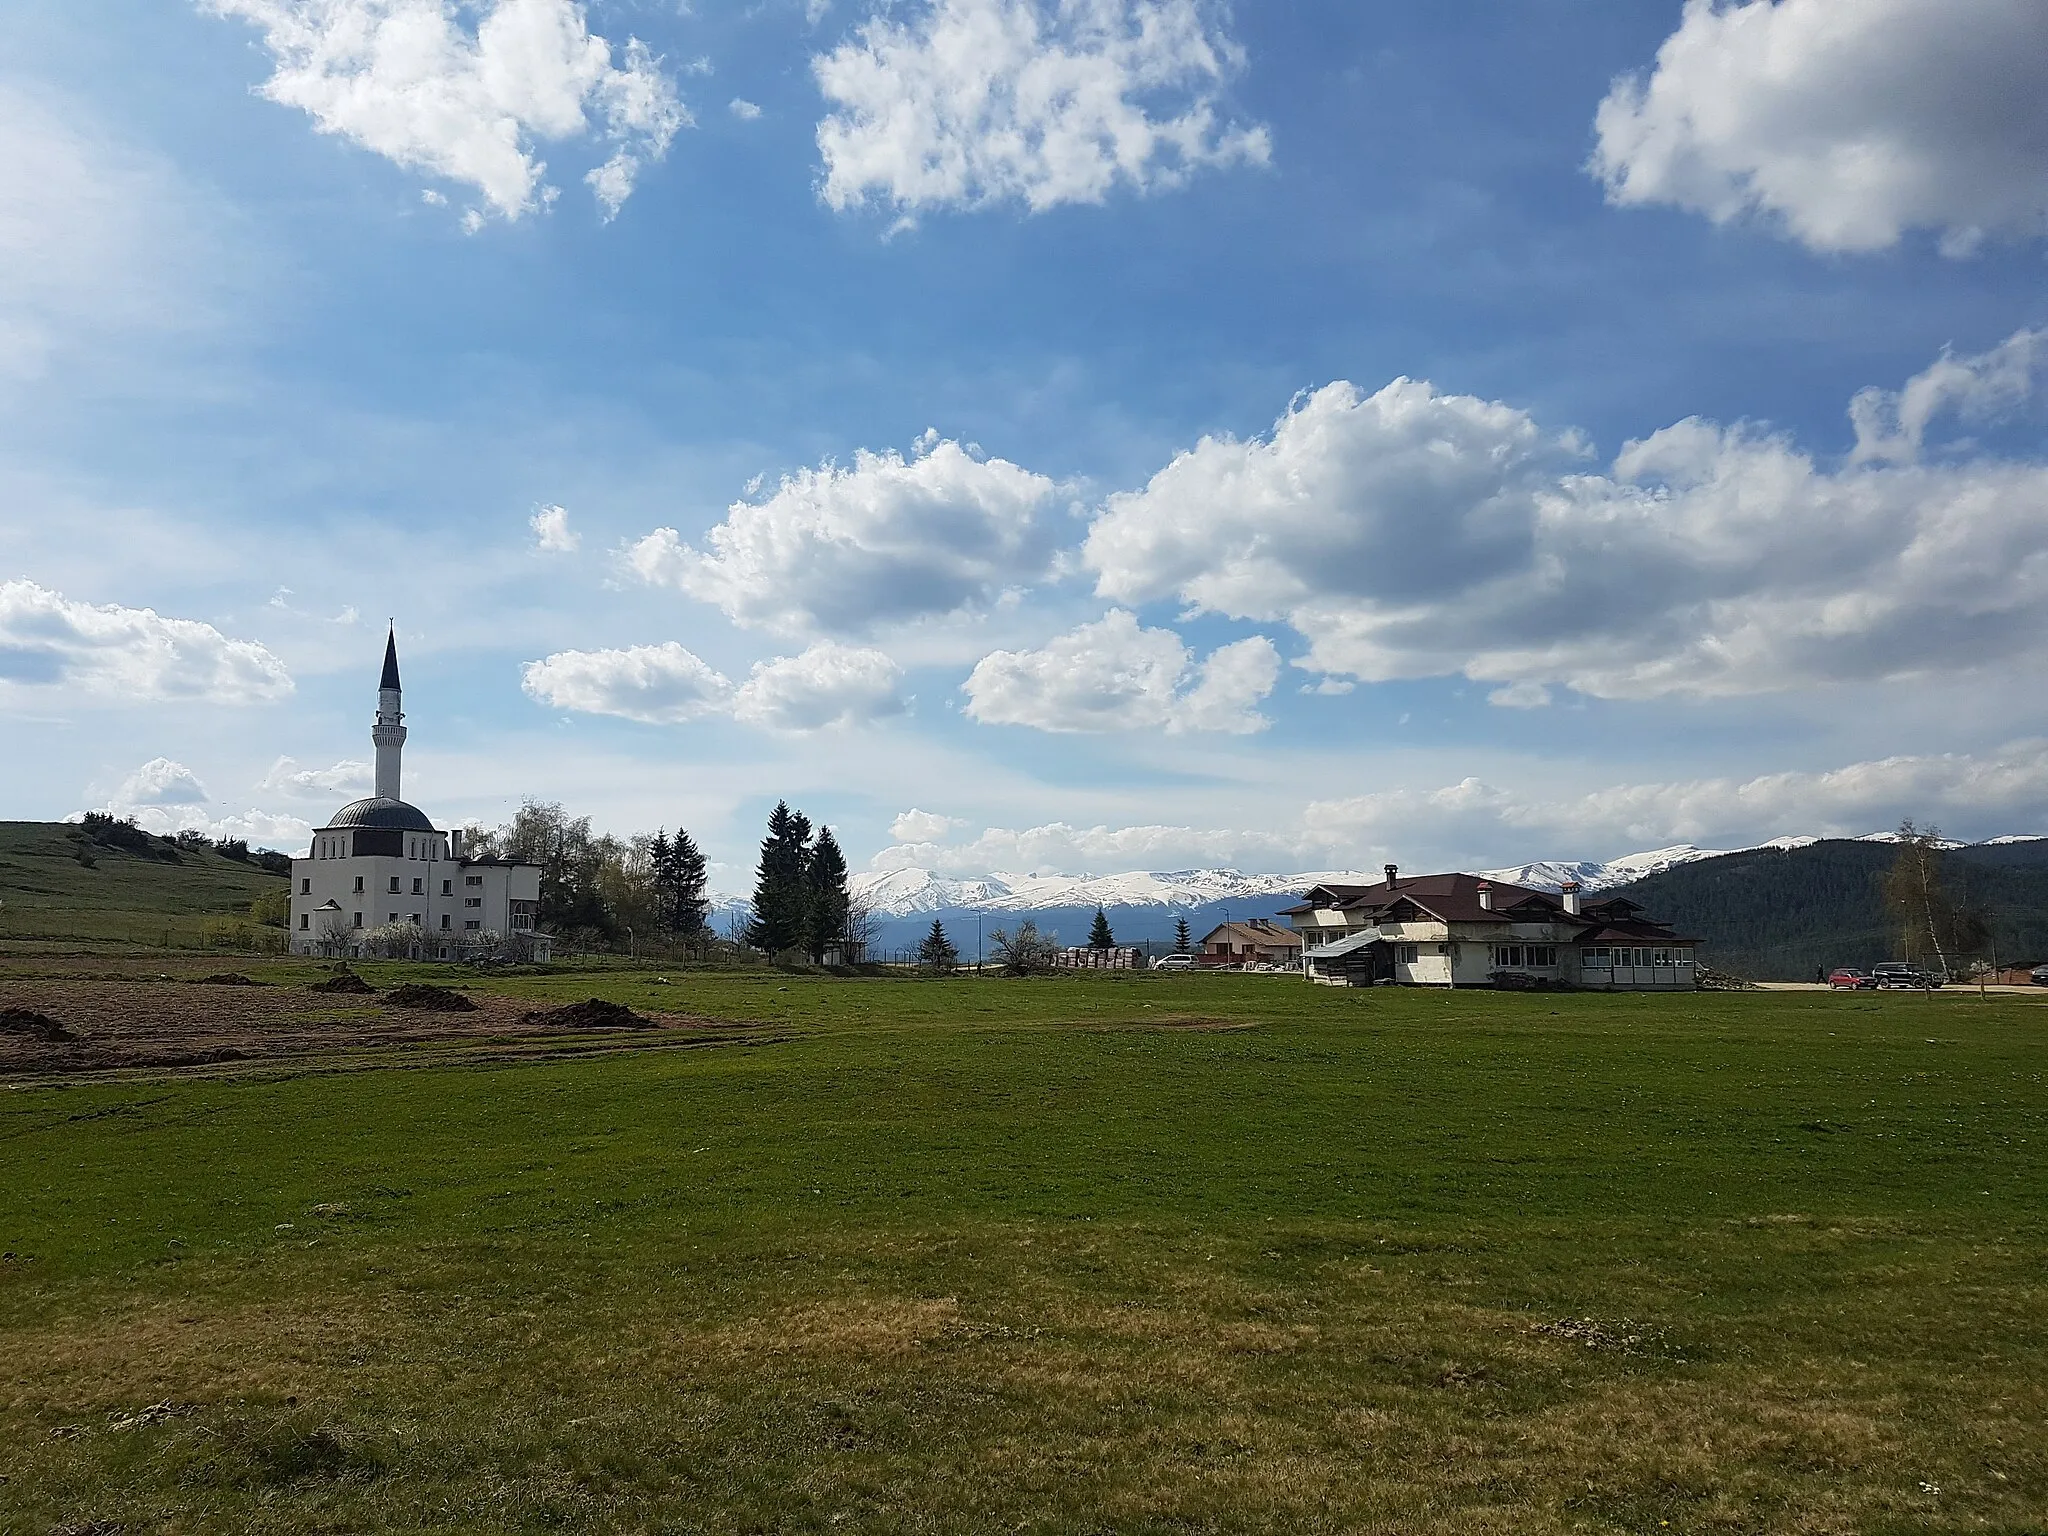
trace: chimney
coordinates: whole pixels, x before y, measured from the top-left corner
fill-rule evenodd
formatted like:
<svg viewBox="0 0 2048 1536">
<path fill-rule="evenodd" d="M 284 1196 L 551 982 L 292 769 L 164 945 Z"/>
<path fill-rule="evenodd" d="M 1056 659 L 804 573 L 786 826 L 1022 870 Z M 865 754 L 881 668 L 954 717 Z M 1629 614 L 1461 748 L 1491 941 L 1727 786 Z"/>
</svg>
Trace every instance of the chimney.
<svg viewBox="0 0 2048 1536">
<path fill-rule="evenodd" d="M 457 828 L 449 833 L 450 847 L 450 857 L 458 861 L 463 857 L 463 832 Z"/>
<path fill-rule="evenodd" d="M 1564 910 L 1568 915 L 1578 916 L 1581 912 L 1580 884 L 1568 881 L 1563 884 L 1561 888 Z"/>
<path fill-rule="evenodd" d="M 1478 902 L 1483 911 L 1493 911 L 1493 888 L 1491 882 L 1483 880 L 1478 883 L 1477 890 Z"/>
<path fill-rule="evenodd" d="M 1387 886 L 1391 889 L 1397 884 L 1398 866 L 1390 863 L 1384 866 L 1384 871 Z"/>
</svg>

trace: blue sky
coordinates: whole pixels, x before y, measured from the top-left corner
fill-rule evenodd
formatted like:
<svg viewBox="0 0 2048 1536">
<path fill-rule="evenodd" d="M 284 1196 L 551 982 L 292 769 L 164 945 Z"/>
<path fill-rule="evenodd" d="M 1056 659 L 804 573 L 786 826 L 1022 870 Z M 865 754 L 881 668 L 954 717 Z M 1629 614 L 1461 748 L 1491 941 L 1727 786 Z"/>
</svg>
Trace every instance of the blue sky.
<svg viewBox="0 0 2048 1536">
<path fill-rule="evenodd" d="M 2048 482 L 2036 388 L 2048 178 L 2048 20 L 2010 0 L 1220 6 L 1189 0 L 591 3 L 568 0 L 234 0 L 162 5 L 17 0 L 0 94 L 0 707 L 11 726 L 5 815 L 48 818 L 102 805 L 289 845 L 359 782 L 383 621 L 397 620 L 409 689 L 408 793 L 443 821 L 502 819 L 526 794 L 558 800 L 621 833 L 683 823 L 737 867 L 779 794 L 840 827 L 857 862 L 1072 873 L 1214 864 L 1276 869 L 1506 863 L 1937 820 L 1963 836 L 2048 830 L 2040 676 L 2048 579 Z"/>
</svg>

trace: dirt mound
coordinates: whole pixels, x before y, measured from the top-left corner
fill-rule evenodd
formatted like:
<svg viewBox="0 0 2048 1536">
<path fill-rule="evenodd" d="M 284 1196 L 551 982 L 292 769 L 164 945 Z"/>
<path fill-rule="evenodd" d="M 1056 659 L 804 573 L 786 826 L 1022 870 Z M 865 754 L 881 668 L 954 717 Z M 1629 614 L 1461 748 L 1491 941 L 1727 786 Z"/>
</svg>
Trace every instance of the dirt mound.
<svg viewBox="0 0 2048 1536">
<path fill-rule="evenodd" d="M 444 1012 L 474 1012 L 478 1007 L 471 999 L 461 993 L 448 988 L 428 984 L 410 983 L 398 987 L 386 994 L 383 1000 L 386 1006 Z"/>
<path fill-rule="evenodd" d="M 529 1012 L 521 1016 L 521 1023 L 539 1027 L 573 1030 L 645 1029 L 656 1027 L 655 1021 L 640 1015 L 624 1005 L 593 998 L 583 1002 L 551 1010 Z"/>
<path fill-rule="evenodd" d="M 0 1034 L 12 1034 L 47 1043 L 73 1042 L 77 1037 L 58 1022 L 41 1013 L 21 1008 L 11 1007 L 0 1011 Z"/>
<path fill-rule="evenodd" d="M 261 986 L 267 984 L 239 973 L 219 973 L 199 978 L 200 984 L 235 986 Z"/>
<path fill-rule="evenodd" d="M 318 993 L 335 994 L 364 995 L 373 993 L 375 989 L 353 972 L 342 972 L 323 981 L 311 984 L 307 990 Z"/>
</svg>

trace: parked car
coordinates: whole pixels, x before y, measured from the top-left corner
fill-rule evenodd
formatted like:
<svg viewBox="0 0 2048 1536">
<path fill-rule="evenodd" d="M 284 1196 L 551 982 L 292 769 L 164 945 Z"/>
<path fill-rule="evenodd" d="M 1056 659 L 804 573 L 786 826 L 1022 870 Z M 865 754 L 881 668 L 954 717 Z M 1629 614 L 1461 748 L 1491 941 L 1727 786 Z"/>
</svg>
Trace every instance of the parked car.
<svg viewBox="0 0 2048 1536">
<path fill-rule="evenodd" d="M 1827 976 L 1827 983 L 1831 988 L 1864 990 L 1873 989 L 1878 985 L 1877 978 L 1870 973 L 1855 967 L 1838 967 Z"/>
<path fill-rule="evenodd" d="M 1943 986 L 1946 978 L 1909 962 L 1882 962 L 1874 968 L 1875 984 L 1881 989 L 1903 989 L 1924 990 Z"/>
<path fill-rule="evenodd" d="M 1194 956 L 1184 953 L 1171 953 L 1155 958 L 1152 963 L 1152 969 L 1164 971 L 1178 971 L 1191 970 L 1195 968 Z"/>
<path fill-rule="evenodd" d="M 2034 969 L 2031 973 L 2032 980 L 2035 985 L 2048 986 L 2048 965 L 2044 965 Z"/>
</svg>

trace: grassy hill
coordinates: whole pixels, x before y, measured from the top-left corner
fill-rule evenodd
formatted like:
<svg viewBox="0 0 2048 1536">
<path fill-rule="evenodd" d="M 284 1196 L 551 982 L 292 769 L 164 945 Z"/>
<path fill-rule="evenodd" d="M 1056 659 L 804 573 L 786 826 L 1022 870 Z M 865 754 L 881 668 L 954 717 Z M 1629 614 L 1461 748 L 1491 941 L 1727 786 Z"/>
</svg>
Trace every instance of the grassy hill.
<svg viewBox="0 0 2048 1536">
<path fill-rule="evenodd" d="M 64 823 L 0 822 L 0 943 L 16 948 L 37 943 L 248 947 L 263 940 L 249 921 L 249 905 L 259 896 L 288 889 L 287 878 L 211 848 L 181 846 L 172 840 L 131 833 L 126 844 L 96 840 L 79 826 Z"/>
<path fill-rule="evenodd" d="M 1758 849 L 1682 865 L 1632 883 L 1623 892 L 1657 917 L 1702 940 L 1709 964 L 1760 980 L 1811 980 L 1817 967 L 1870 964 L 1897 957 L 1898 946 L 1881 898 L 1881 884 L 1896 855 L 1891 845 L 1841 839 L 1788 850 Z M 1985 904 L 1993 911 L 2000 963 L 2048 959 L 2048 842 L 1968 846 L 1946 855 L 1945 880 L 1957 900 Z"/>
</svg>

